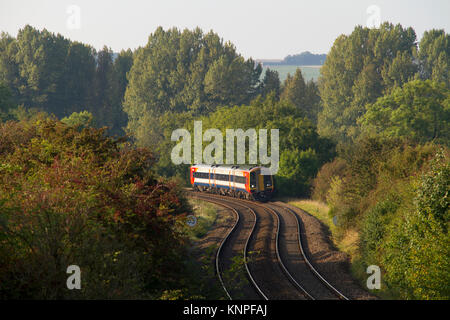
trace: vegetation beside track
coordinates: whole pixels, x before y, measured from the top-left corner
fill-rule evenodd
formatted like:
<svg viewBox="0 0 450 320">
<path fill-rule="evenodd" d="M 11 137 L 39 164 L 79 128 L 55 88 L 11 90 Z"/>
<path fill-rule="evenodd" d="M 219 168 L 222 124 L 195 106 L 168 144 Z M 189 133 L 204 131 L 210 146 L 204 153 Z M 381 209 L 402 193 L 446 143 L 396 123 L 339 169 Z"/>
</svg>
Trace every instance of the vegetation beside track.
<svg viewBox="0 0 450 320">
<path fill-rule="evenodd" d="M 193 198 L 189 198 L 188 201 L 192 208 L 195 216 L 197 220 L 195 225 L 191 227 L 185 224 L 185 231 L 191 240 L 197 241 L 204 237 L 211 228 L 218 217 L 218 207 L 211 203 L 201 200 Z"/>
</svg>

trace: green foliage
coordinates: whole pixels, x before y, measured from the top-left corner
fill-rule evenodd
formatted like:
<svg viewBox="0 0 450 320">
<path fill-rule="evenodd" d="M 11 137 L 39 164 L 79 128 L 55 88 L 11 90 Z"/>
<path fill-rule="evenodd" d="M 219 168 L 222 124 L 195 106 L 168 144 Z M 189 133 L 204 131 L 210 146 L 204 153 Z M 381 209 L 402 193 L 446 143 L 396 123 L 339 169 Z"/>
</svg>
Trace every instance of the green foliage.
<svg viewBox="0 0 450 320">
<path fill-rule="evenodd" d="M 356 230 L 359 235 L 358 252 L 353 258 L 356 274 L 366 277 L 365 268 L 373 264 L 380 266 L 382 270 L 382 296 L 408 299 L 448 299 L 449 275 L 449 239 L 448 235 L 449 211 L 448 191 L 450 182 L 448 156 L 448 148 L 441 151 L 439 146 L 429 143 L 421 146 L 404 140 L 379 138 L 360 138 L 354 146 L 340 151 L 342 158 L 322 168 L 314 183 L 314 194 L 323 199 L 324 195 L 330 208 L 329 214 L 336 217 L 339 222 L 335 234 L 339 241 L 349 230 Z"/>
<path fill-rule="evenodd" d="M 27 25 L 18 32 L 17 40 L 3 33 L 0 42 L 0 50 L 2 58 L 0 62 L 0 78 L 12 91 L 14 97 L 18 104 L 22 104 L 27 107 L 34 107 L 45 110 L 58 116 L 64 113 L 63 107 L 70 107 L 73 103 L 65 95 L 73 90 L 68 85 L 80 82 L 84 85 L 89 85 L 81 78 L 77 78 L 73 83 L 67 81 L 67 74 L 80 55 L 84 53 L 82 48 L 76 48 L 69 43 L 71 42 L 60 35 L 55 35 L 45 30 L 39 31 Z M 85 77 L 83 70 L 77 70 L 77 76 Z"/>
<path fill-rule="evenodd" d="M 343 35 L 337 38 L 321 70 L 319 85 L 323 108 L 319 117 L 319 132 L 342 143 L 357 139 L 361 133 L 360 123 L 358 119 L 362 118 L 364 124 L 372 124 L 377 128 L 369 130 L 389 136 L 412 136 L 422 142 L 440 138 L 446 140 L 449 115 L 447 98 L 449 85 L 448 68 L 450 61 L 450 37 L 444 30 L 433 30 L 425 32 L 417 50 L 416 35 L 412 28 L 405 29 L 400 25 L 385 23 L 378 29 L 370 29 L 357 26 L 349 36 Z M 433 80 L 421 82 L 416 79 Z M 367 127 L 362 131 L 368 131 Z"/>
<path fill-rule="evenodd" d="M 440 142 L 448 145 L 450 142 L 450 92 L 444 83 L 439 83 L 429 80 L 415 80 L 405 84 L 402 88 L 396 88 L 390 94 L 380 98 L 373 104 L 367 106 L 367 112 L 361 119 L 363 129 L 370 134 L 374 133 L 389 137 L 408 137 L 419 142 L 434 141 Z"/>
<path fill-rule="evenodd" d="M 326 202 L 326 198 L 328 193 L 331 186 L 332 179 L 339 177 L 343 177 L 346 167 L 346 161 L 340 158 L 336 158 L 331 162 L 327 163 L 322 166 L 319 171 L 313 182 L 313 189 L 312 198 L 322 202 Z"/>
<path fill-rule="evenodd" d="M 364 260 L 367 265 L 375 264 L 381 259 L 378 257 L 386 233 L 386 229 L 395 214 L 400 202 L 398 198 L 394 193 L 385 199 L 378 202 L 370 209 L 366 212 L 361 230 L 361 243 L 360 248 L 364 258 Z"/>
<path fill-rule="evenodd" d="M 189 203 L 193 208 L 194 213 L 197 220 L 195 226 L 189 226 L 185 224 L 186 233 L 190 238 L 194 240 L 198 240 L 205 236 L 217 218 L 217 207 L 213 204 L 209 203 L 205 201 L 194 199 L 190 199 Z"/>
<path fill-rule="evenodd" d="M 187 181 L 187 165 L 174 165 L 170 158 L 171 151 L 177 142 L 172 142 L 170 138 L 173 130 L 179 128 L 186 128 L 193 135 L 193 120 L 201 120 L 203 132 L 213 127 L 222 132 L 224 163 L 226 159 L 226 145 L 225 141 L 227 129 L 255 129 L 257 133 L 259 129 L 268 129 L 268 150 L 270 150 L 270 129 L 279 129 L 280 170 L 277 179 L 277 189 L 284 190 L 291 195 L 305 195 L 309 194 L 311 180 L 317 172 L 320 166 L 334 157 L 335 153 L 335 144 L 330 140 L 319 136 L 314 125 L 304 117 L 302 111 L 285 101 L 276 101 L 273 91 L 266 99 L 259 98 L 254 100 L 250 105 L 246 105 L 230 107 L 220 107 L 214 112 L 199 119 L 194 119 L 190 113 L 169 113 L 159 118 L 159 122 L 164 129 L 164 141 L 158 146 L 157 151 L 160 156 L 157 166 L 159 174 L 170 175 L 176 175 Z M 191 159 L 194 159 L 194 142 L 192 138 Z M 248 142 L 246 142 L 246 162 L 249 163 L 248 154 Z M 237 152 L 235 148 L 234 157 L 234 162 L 237 163 Z M 203 149 L 209 144 L 204 142 Z M 298 182 L 298 187 L 291 187 Z"/>
<path fill-rule="evenodd" d="M 323 107 L 319 117 L 319 132 L 338 141 L 344 142 L 355 138 L 360 134 L 356 121 L 364 113 L 366 104 L 372 103 L 395 85 L 400 86 L 406 81 L 413 77 L 416 69 L 413 62 L 416 54 L 416 34 L 412 28 L 404 28 L 400 25 L 395 26 L 389 23 L 385 23 L 376 29 L 370 29 L 357 26 L 349 36 L 342 35 L 336 39 L 321 70 L 321 77 L 319 81 L 320 94 L 322 99 Z"/>
<path fill-rule="evenodd" d="M 234 299 L 244 298 L 243 288 L 249 285 L 249 282 L 245 266 L 251 262 L 259 252 L 252 251 L 248 253 L 248 255 L 245 260 L 244 256 L 237 255 L 231 258 L 231 263 L 228 269 L 223 272 L 223 279 L 228 288 L 232 290 L 230 293 Z"/>
<path fill-rule="evenodd" d="M 70 126 L 79 126 L 82 128 L 86 128 L 90 126 L 92 122 L 93 118 L 92 114 L 90 112 L 86 111 L 81 111 L 83 112 L 75 112 L 73 113 L 68 117 L 61 119 L 61 123 L 62 122 Z"/>
<path fill-rule="evenodd" d="M 12 95 L 8 87 L 1 83 L 0 84 L 0 122 L 8 119 L 10 110 L 14 105 L 14 103 L 12 99 Z"/>
<path fill-rule="evenodd" d="M 447 231 L 447 225 L 450 220 L 450 197 L 449 193 L 450 185 L 450 164 L 442 150 L 436 155 L 436 158 L 432 164 L 431 170 L 422 177 L 417 192 L 416 202 L 417 209 L 420 213 L 426 216 L 431 216 L 439 222 L 444 232 Z"/>
<path fill-rule="evenodd" d="M 448 226 L 450 219 L 449 198 L 448 191 L 450 187 L 450 165 L 448 158 L 444 160 L 444 155 L 441 153 L 436 156 L 429 171 L 418 179 L 418 185 L 415 192 L 414 207 L 403 213 L 402 220 L 397 220 L 395 225 L 390 226 L 390 234 L 385 245 L 386 253 L 382 261 L 387 273 L 387 282 L 394 287 L 401 297 L 407 299 L 439 299 L 448 300 L 450 296 L 450 237 L 448 231 Z"/>
<path fill-rule="evenodd" d="M 147 149 L 133 149 L 123 143 L 123 139 L 105 138 L 104 131 L 86 127 L 82 130 L 53 120 L 43 119 L 34 121 L 8 122 L 0 125 L 0 281 L 0 297 L 5 298 L 157 298 L 166 290 L 176 289 L 183 284 L 185 273 L 185 264 L 189 259 L 185 250 L 186 238 L 178 231 L 176 221 L 189 211 L 189 207 L 175 183 L 156 178 L 152 170 L 154 159 Z M 66 269 L 71 264 L 79 265 L 82 271 L 82 289 L 70 291 L 65 287 Z"/>
<path fill-rule="evenodd" d="M 131 67 L 132 59 L 132 54 L 130 50 L 121 52 L 115 61 L 112 61 L 112 51 L 105 47 L 97 53 L 92 47 L 78 42 L 72 42 L 61 35 L 52 33 L 44 29 L 40 31 L 28 25 L 18 32 L 16 39 L 3 32 L 0 37 L 0 83 L 3 83 L 10 89 L 14 102 L 26 109 L 35 108 L 61 118 L 86 109 L 93 114 L 98 126 L 109 126 L 109 134 L 122 134 L 122 129 L 126 124 L 126 116 L 122 109 L 122 102 L 125 89 L 127 85 L 126 74 Z"/>
<path fill-rule="evenodd" d="M 307 118 L 314 123 L 317 123 L 317 116 L 319 111 L 320 99 L 318 88 L 314 81 L 310 81 L 306 83 L 304 79 L 300 68 L 298 68 L 293 76 L 288 75 L 283 85 L 283 91 L 282 89 L 281 99 L 289 102 L 295 106 L 302 111 Z"/>
<path fill-rule="evenodd" d="M 269 93 L 274 92 L 275 99 L 279 99 L 280 95 L 280 90 L 281 84 L 279 76 L 277 71 L 276 70 L 266 69 L 263 80 L 262 81 L 260 85 L 260 92 L 263 97 L 266 97 Z"/>
<path fill-rule="evenodd" d="M 98 52 L 96 56 L 97 60 L 97 66 L 93 78 L 92 113 L 96 123 L 100 126 L 108 126 L 108 134 L 114 134 L 119 135 L 123 134 L 123 129 L 126 125 L 126 121 L 127 117 L 122 108 L 122 102 L 125 90 L 127 85 L 126 74 L 131 67 L 132 63 L 132 54 L 130 50 L 121 52 L 113 62 L 113 52 L 105 46 L 102 50 Z"/>
<path fill-rule="evenodd" d="M 159 117 L 167 112 L 183 113 L 191 111 L 198 115 L 213 111 L 220 105 L 231 105 L 247 103 L 255 96 L 262 66 L 256 64 L 252 59 L 246 60 L 238 54 L 231 43 L 224 43 L 217 34 L 211 32 L 204 34 L 200 29 L 179 31 L 175 28 L 165 31 L 160 26 L 149 38 L 147 45 L 137 51 L 134 57 L 133 65 L 128 75 L 129 83 L 125 94 L 124 107 L 129 119 L 128 130 L 137 140 L 142 145 L 158 146 L 161 142 L 162 129 L 159 122 Z"/>
<path fill-rule="evenodd" d="M 310 187 L 311 181 L 319 169 L 319 162 L 315 151 L 311 149 L 308 149 L 303 151 L 297 150 L 286 150 L 281 153 L 280 160 L 280 169 L 276 177 L 276 186 L 279 194 L 286 196 L 308 195 L 310 191 Z"/>
<path fill-rule="evenodd" d="M 422 79 L 431 79 L 435 81 L 445 83 L 448 89 L 450 86 L 449 70 L 450 64 L 450 35 L 446 34 L 444 30 L 438 30 L 434 29 L 429 31 L 425 31 L 419 45 L 420 49 L 419 53 L 420 65 L 420 74 Z"/>
</svg>

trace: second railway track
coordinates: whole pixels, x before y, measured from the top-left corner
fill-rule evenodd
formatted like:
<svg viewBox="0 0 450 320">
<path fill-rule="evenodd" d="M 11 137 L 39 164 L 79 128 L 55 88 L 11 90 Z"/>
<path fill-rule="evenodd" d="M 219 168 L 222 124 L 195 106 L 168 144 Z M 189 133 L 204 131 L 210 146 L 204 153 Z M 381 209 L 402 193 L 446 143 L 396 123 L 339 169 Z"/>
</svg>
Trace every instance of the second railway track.
<svg viewBox="0 0 450 320">
<path fill-rule="evenodd" d="M 234 211 L 237 218 L 235 224 L 226 237 L 221 243 L 216 256 L 216 270 L 220 281 L 230 299 L 235 299 L 232 288 L 224 281 L 222 274 L 230 264 L 231 255 L 242 254 L 246 262 L 247 254 L 252 251 L 257 252 L 245 266 L 251 288 L 245 288 L 239 291 L 244 295 L 238 298 L 250 299 L 349 299 L 321 276 L 309 260 L 304 250 L 301 236 L 302 228 L 300 219 L 290 208 L 277 204 L 262 204 L 250 201 L 204 193 L 190 192 L 194 197 L 221 205 Z"/>
</svg>

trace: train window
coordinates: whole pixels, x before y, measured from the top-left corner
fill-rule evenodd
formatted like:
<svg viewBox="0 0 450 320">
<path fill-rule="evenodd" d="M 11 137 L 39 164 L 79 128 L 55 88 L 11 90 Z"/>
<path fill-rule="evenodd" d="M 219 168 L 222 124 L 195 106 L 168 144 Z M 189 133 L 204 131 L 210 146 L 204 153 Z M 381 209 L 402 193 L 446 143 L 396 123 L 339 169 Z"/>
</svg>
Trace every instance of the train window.
<svg viewBox="0 0 450 320">
<path fill-rule="evenodd" d="M 271 187 L 272 185 L 272 176 L 270 175 L 266 175 L 262 176 L 264 177 L 264 186 L 267 187 Z"/>
<path fill-rule="evenodd" d="M 209 174 L 205 172 L 194 172 L 194 178 L 205 179 L 209 179 Z"/>
<path fill-rule="evenodd" d="M 209 173 L 205 172 L 194 172 L 193 175 L 194 178 L 205 179 L 214 179 L 220 181 L 229 181 L 237 183 L 244 184 L 246 183 L 246 177 L 240 176 L 231 176 L 227 174 L 211 174 L 211 177 L 209 177 Z"/>
<path fill-rule="evenodd" d="M 225 174 L 215 174 L 215 180 L 224 181 L 229 181 L 229 175 Z"/>
<path fill-rule="evenodd" d="M 240 183 L 245 184 L 246 182 L 246 178 L 241 176 L 234 176 L 234 179 L 235 183 Z"/>
</svg>

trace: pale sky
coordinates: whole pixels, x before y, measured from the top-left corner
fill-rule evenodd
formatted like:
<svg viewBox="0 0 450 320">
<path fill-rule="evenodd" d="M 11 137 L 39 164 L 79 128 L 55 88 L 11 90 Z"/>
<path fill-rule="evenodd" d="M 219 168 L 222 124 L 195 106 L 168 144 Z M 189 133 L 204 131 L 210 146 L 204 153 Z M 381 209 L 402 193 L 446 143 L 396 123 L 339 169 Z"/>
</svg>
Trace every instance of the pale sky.
<svg viewBox="0 0 450 320">
<path fill-rule="evenodd" d="M 181 29 L 187 28 L 192 29 L 198 26 L 206 32 L 212 29 L 221 37 L 232 42 L 243 56 L 256 58 L 275 59 L 306 51 L 317 53 L 327 53 L 336 38 L 341 34 L 349 34 L 356 25 L 372 25 L 378 21 L 387 21 L 413 27 L 419 39 L 425 30 L 434 28 L 449 31 L 450 23 L 450 0 L 343 0 L 339 1 L 309 0 L 151 0 L 144 1 L 130 0 L 119 1 L 92 0 L 0 0 L 0 30 L 16 36 L 18 30 L 29 24 L 40 29 L 45 28 L 51 32 L 60 33 L 68 38 L 89 44 L 100 50 L 105 44 L 116 52 L 128 48 L 134 49 L 146 44 L 148 36 L 160 25 L 166 29 L 175 26 Z"/>
</svg>

